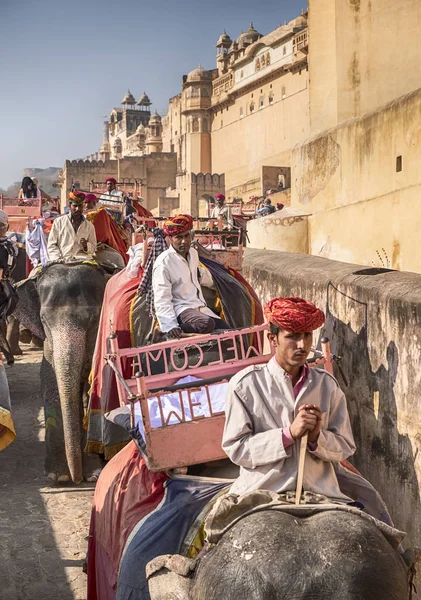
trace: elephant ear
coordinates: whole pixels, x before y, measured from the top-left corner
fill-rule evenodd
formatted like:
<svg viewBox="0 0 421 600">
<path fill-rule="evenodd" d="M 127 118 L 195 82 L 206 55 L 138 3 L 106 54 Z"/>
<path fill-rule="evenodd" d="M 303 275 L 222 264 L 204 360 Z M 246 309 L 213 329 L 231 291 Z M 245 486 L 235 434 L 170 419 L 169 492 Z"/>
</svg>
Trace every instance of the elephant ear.
<svg viewBox="0 0 421 600">
<path fill-rule="evenodd" d="M 191 578 L 197 565 L 197 560 L 187 558 L 180 555 L 163 555 L 157 557 L 148 563 L 146 567 L 146 575 L 148 583 L 151 600 L 188 600 L 190 597 Z"/>
<path fill-rule="evenodd" d="M 32 334 L 44 340 L 46 336 L 41 322 L 40 313 L 40 300 L 35 280 L 27 279 L 15 285 L 19 300 L 13 314 L 13 315 L 23 326 L 30 330 Z"/>
</svg>

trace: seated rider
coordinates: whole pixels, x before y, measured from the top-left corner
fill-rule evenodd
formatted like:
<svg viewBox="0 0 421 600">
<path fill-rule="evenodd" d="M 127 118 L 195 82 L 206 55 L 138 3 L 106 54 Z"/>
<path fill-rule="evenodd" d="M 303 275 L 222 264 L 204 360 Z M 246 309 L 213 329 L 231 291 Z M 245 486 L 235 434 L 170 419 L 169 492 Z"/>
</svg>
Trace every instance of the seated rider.
<svg viewBox="0 0 421 600">
<path fill-rule="evenodd" d="M 215 194 L 215 206 L 212 211 L 210 218 L 213 220 L 217 220 L 220 216 L 222 218 L 222 222 L 223 228 L 229 230 L 233 229 L 234 223 L 232 215 L 231 207 L 225 204 L 225 196 L 222 194 Z M 211 221 L 207 223 L 206 228 L 210 228 Z M 213 228 L 217 227 L 217 223 L 214 223 Z"/>
<path fill-rule="evenodd" d="M 158 256 L 154 263 L 152 279 L 155 312 L 161 331 L 170 337 L 177 338 L 181 337 L 182 332 L 191 333 L 210 333 L 215 329 L 226 329 L 230 327 L 207 307 L 200 285 L 211 288 L 215 286 L 212 277 L 208 270 L 199 265 L 199 257 L 196 249 L 191 248 L 193 220 L 190 215 L 178 215 L 164 222 L 163 229 L 166 235 L 170 237 L 170 247 Z"/>
<path fill-rule="evenodd" d="M 303 485 L 304 490 L 320 494 L 344 502 L 351 500 L 340 491 L 333 464 L 346 459 L 356 451 L 345 397 L 334 378 L 323 369 L 309 368 L 306 361 L 312 345 L 312 331 L 322 326 L 325 320 L 324 314 L 312 303 L 299 298 L 277 298 L 268 302 L 265 308 L 265 316 L 270 325 L 269 339 L 275 350 L 275 354 L 266 365 L 252 365 L 238 373 L 231 379 L 225 405 L 226 423 L 223 438 L 223 448 L 232 461 L 240 467 L 240 474 L 229 492 L 240 494 L 259 489 L 281 492 L 296 491 L 300 438 L 308 432 L 308 438 Z"/>
<path fill-rule="evenodd" d="M 105 180 L 107 191 L 101 195 L 98 201 L 98 204 L 103 206 L 112 217 L 116 223 L 121 225 L 126 215 L 126 204 L 124 198 L 123 192 L 117 189 L 117 182 L 114 177 L 110 177 Z"/>
<path fill-rule="evenodd" d="M 75 191 L 68 194 L 69 202 L 69 213 L 59 217 L 54 220 L 48 240 L 48 253 L 49 261 L 64 259 L 65 261 L 78 260 L 92 260 L 96 250 L 97 241 L 94 227 L 86 218 L 83 214 L 85 195 L 79 191 Z"/>
</svg>

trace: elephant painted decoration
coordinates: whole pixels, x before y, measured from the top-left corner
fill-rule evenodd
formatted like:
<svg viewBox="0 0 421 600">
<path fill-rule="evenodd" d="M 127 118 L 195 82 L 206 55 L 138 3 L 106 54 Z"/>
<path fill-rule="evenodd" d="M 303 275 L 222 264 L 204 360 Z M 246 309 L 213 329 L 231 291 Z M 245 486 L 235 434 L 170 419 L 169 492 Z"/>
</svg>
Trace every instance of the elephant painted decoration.
<svg viewBox="0 0 421 600">
<path fill-rule="evenodd" d="M 82 451 L 84 434 L 82 427 L 84 407 L 87 403 L 87 386 L 107 278 L 101 268 L 78 262 L 74 264 L 53 264 L 45 267 L 37 279 L 28 279 L 17 286 L 19 301 L 14 314 L 17 320 L 34 334 L 44 340 L 44 353 L 40 372 L 42 393 L 45 409 L 47 458 L 45 466 L 49 479 L 66 481 L 70 478 L 77 484 L 83 480 Z M 90 465 L 85 465 L 89 471 Z M 84 461 L 89 462 L 89 457 Z"/>
</svg>

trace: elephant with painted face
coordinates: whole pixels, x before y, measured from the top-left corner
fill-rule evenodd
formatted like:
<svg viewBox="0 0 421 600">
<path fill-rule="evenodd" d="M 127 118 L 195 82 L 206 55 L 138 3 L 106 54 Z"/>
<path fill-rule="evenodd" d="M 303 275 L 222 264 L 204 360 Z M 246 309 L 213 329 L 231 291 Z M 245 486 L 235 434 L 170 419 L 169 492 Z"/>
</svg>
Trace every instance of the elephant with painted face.
<svg viewBox="0 0 421 600">
<path fill-rule="evenodd" d="M 19 302 L 15 311 L 15 317 L 34 334 L 44 339 L 44 354 L 40 372 L 42 392 L 45 408 L 47 458 L 45 467 L 48 475 L 52 480 L 66 481 L 70 478 L 79 484 L 84 476 L 82 461 L 83 434 L 82 421 L 87 398 L 88 380 L 97 333 L 104 292 L 107 279 L 104 271 L 97 267 L 76 262 L 72 264 L 51 264 L 44 268 L 40 276 L 35 280 L 28 279 L 17 287 Z M 92 471 L 95 467 L 86 464 L 88 470 Z"/>
<path fill-rule="evenodd" d="M 250 514 L 239 521 L 201 558 L 194 560 L 177 555 L 161 556 L 150 562 L 147 568 L 150 596 L 154 600 L 302 600 L 411 600 L 414 553 L 399 554 L 373 522 L 351 512 L 329 510 L 303 518 L 280 511 L 270 510 Z M 144 598 L 141 594 L 132 598 Z"/>
</svg>

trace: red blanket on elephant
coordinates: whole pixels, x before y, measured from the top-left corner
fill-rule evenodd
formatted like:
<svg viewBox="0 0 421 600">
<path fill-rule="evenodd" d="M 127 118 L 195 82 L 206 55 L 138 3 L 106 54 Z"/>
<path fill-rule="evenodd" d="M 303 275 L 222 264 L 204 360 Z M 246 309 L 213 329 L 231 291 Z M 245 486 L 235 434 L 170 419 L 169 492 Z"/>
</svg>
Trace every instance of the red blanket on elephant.
<svg viewBox="0 0 421 600">
<path fill-rule="evenodd" d="M 140 271 L 140 277 L 130 278 L 125 269 L 111 278 L 106 287 L 100 320 L 97 341 L 92 366 L 90 402 L 86 421 L 89 422 L 88 429 L 88 438 L 85 451 L 104 454 L 106 459 L 110 458 L 126 445 L 129 438 L 125 431 L 111 423 L 103 419 L 103 412 L 119 406 L 117 388 L 114 375 L 103 359 L 108 352 L 107 339 L 110 334 L 110 326 L 118 336 L 120 348 L 134 346 L 131 333 L 131 306 L 139 284 L 142 271 Z"/>
<path fill-rule="evenodd" d="M 94 226 L 98 243 L 101 242 L 106 244 L 117 251 L 123 258 L 126 264 L 128 263 L 127 246 L 120 234 L 119 230 L 115 222 L 104 208 L 100 206 L 97 210 L 86 213 L 86 217 Z"/>
</svg>

